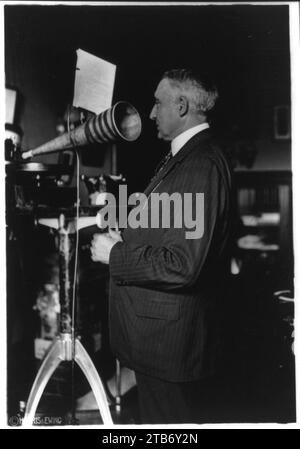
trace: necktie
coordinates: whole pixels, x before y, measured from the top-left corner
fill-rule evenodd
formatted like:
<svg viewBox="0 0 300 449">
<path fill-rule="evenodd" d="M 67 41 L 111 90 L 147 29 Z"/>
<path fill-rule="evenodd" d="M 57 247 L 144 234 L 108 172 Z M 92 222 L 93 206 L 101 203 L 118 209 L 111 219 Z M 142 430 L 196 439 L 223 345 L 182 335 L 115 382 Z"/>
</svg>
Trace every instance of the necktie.
<svg viewBox="0 0 300 449">
<path fill-rule="evenodd" d="M 156 177 L 163 169 L 167 164 L 172 157 L 172 151 L 170 150 L 167 154 L 160 162 L 157 166 L 154 172 L 154 174 L 150 180 L 150 184 Z"/>
<path fill-rule="evenodd" d="M 159 164 L 156 169 L 155 172 L 154 176 L 155 176 L 160 172 L 163 170 L 163 169 L 167 164 L 172 157 L 172 152 L 171 149 Z"/>
<path fill-rule="evenodd" d="M 144 193 L 148 192 L 147 193 L 147 197 L 155 188 L 152 186 L 151 192 L 150 190 L 148 193 L 149 186 L 151 186 L 154 181 L 157 177 L 158 175 L 164 168 L 173 156 L 171 151 L 170 150 L 167 154 L 158 165 L 155 170 L 154 175 L 150 180 L 149 184 Z"/>
</svg>

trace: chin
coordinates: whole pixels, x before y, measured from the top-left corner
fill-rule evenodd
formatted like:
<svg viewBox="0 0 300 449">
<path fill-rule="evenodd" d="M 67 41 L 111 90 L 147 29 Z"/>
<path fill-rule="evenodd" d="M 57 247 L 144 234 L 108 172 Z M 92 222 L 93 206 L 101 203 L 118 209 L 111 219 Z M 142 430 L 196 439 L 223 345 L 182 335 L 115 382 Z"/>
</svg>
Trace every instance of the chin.
<svg viewBox="0 0 300 449">
<path fill-rule="evenodd" d="M 159 130 L 157 135 L 158 139 L 164 140 L 168 140 L 166 135 L 165 135 L 160 131 Z"/>
<path fill-rule="evenodd" d="M 159 130 L 158 128 L 157 138 L 165 141 L 171 140 L 165 133 L 164 135 L 160 129 Z"/>
</svg>

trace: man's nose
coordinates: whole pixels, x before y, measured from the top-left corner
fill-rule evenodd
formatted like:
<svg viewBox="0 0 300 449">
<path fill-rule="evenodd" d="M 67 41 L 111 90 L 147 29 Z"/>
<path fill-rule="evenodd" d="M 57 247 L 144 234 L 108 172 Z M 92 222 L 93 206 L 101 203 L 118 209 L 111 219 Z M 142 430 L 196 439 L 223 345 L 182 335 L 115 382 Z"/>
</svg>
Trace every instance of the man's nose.
<svg viewBox="0 0 300 449">
<path fill-rule="evenodd" d="M 150 118 L 151 120 L 155 120 L 156 118 L 156 109 L 155 105 L 154 105 L 150 113 L 149 119 Z"/>
</svg>

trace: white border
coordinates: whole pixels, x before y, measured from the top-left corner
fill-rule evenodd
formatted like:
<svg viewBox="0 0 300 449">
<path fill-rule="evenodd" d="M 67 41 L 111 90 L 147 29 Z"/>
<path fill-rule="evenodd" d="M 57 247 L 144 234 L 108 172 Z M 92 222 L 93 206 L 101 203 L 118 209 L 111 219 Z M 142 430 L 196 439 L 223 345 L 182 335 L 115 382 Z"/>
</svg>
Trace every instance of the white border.
<svg viewBox="0 0 300 449">
<path fill-rule="evenodd" d="M 300 226 L 300 193 L 297 178 L 300 165 L 300 144 L 299 127 L 300 107 L 299 94 L 300 64 L 299 57 L 300 53 L 299 32 L 299 2 L 70 2 L 62 1 L 58 2 L 44 1 L 31 2 L 27 1 L 1 1 L 0 27 L 2 38 L 4 34 L 4 5 L 37 5 L 54 6 L 58 5 L 75 6 L 104 6 L 138 6 L 196 6 L 237 6 L 241 5 L 272 6 L 288 5 L 290 14 L 290 41 L 291 63 L 292 115 L 292 157 L 293 179 L 293 213 L 295 268 L 295 319 L 295 343 L 297 387 L 299 386 L 299 348 L 298 335 L 300 306 L 297 305 L 297 301 L 300 296 L 298 251 L 299 240 L 296 231 Z M 234 423 L 230 424 L 183 425 L 175 425 L 179 429 L 275 429 L 291 429 L 300 428 L 299 422 L 300 410 L 300 395 L 299 388 L 296 388 L 297 410 L 297 424 L 283 424 L 269 423 L 256 424 L 247 423 L 240 424 Z M 1 366 L 6 366 L 6 253 L 5 232 L 0 232 L 0 252 L 3 258 L 1 266 L 1 284 L 2 290 L 0 312 L 0 354 Z M 0 377 L 0 428 L 14 429 L 6 425 L 7 418 L 6 413 L 6 370 L 2 369 Z M 174 426 L 143 426 L 116 425 L 112 427 L 94 426 L 64 426 L 63 429 L 79 429 L 83 428 L 100 429 L 117 429 L 121 428 L 125 430 L 136 427 L 140 429 L 163 429 L 174 428 Z M 0 213 L 1 221 L 1 229 L 5 231 L 5 177 L 4 164 L 0 164 L 1 181 L 0 190 L 0 203 L 3 208 Z M 0 73 L 0 98 L 5 99 L 5 84 L 4 71 Z M 3 45 L 0 51 L 0 62 L 4 68 L 4 39 L 2 39 Z M 0 119 L 4 124 L 4 105 L 0 109 Z M 3 139 L 4 143 L 4 126 L 2 126 Z"/>
<path fill-rule="evenodd" d="M 300 347 L 299 343 L 300 309 L 298 302 L 300 297 L 300 288 L 299 281 L 300 277 L 299 252 L 299 236 L 297 231 L 300 229 L 300 191 L 299 178 L 300 174 L 299 170 L 300 166 L 300 130 L 299 126 L 300 108 L 300 92 L 299 88 L 300 72 L 300 45 L 299 22 L 299 2 L 290 4 L 289 8 L 290 26 L 290 46 L 291 68 L 291 118 L 292 140 L 292 153 L 293 193 L 293 228 L 294 250 L 294 256 L 295 264 L 294 268 L 295 278 L 295 339 L 294 346 L 296 361 L 296 402 L 297 422 L 299 427 L 300 407 L 300 394 L 299 390 L 300 386 L 299 367 Z"/>
</svg>

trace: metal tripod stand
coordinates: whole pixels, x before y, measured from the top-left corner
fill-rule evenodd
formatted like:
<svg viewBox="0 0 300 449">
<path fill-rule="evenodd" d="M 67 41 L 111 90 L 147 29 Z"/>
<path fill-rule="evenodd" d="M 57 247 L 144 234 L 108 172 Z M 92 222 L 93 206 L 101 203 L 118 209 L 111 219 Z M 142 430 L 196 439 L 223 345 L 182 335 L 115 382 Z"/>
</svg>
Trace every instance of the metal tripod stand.
<svg viewBox="0 0 300 449">
<path fill-rule="evenodd" d="M 74 254 L 74 246 L 70 234 L 74 234 L 76 231 L 75 221 L 66 222 L 65 216 L 61 214 L 58 219 L 40 219 L 39 223 L 58 230 L 59 238 L 59 256 L 60 278 L 60 305 L 61 309 L 60 320 L 60 333 L 50 348 L 37 374 L 30 392 L 25 411 L 23 422 L 23 426 L 31 426 L 33 422 L 38 404 L 46 386 L 51 376 L 58 366 L 63 361 L 75 361 L 85 375 L 94 394 L 104 425 L 112 425 L 113 423 L 104 387 L 91 359 L 78 338 L 74 338 L 72 330 L 72 296 L 73 292 L 72 273 L 70 269 L 70 265 Z"/>
</svg>

